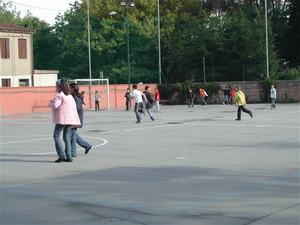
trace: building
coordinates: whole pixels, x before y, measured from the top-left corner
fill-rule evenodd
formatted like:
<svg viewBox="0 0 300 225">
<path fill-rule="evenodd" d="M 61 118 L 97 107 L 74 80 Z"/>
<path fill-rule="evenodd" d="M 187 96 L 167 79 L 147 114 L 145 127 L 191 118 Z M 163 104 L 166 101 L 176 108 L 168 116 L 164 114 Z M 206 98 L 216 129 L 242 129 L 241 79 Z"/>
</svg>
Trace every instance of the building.
<svg viewBox="0 0 300 225">
<path fill-rule="evenodd" d="M 27 28 L 21 27 L 15 25 L 7 24 L 0 23 L 0 77 L 1 81 L 0 83 L 0 87 L 8 87 L 31 86 L 53 86 L 57 77 L 58 71 L 44 71 L 40 70 L 34 71 L 33 60 L 33 34 L 32 30 Z M 55 81 L 52 83 L 53 79 Z"/>
</svg>

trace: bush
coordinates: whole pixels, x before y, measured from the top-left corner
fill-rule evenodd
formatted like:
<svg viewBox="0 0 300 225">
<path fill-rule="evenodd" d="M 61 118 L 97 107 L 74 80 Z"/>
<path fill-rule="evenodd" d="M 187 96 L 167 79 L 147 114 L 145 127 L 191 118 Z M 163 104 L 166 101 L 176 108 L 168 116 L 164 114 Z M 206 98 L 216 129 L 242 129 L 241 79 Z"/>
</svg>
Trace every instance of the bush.
<svg viewBox="0 0 300 225">
<path fill-rule="evenodd" d="M 197 98 L 199 94 L 199 88 L 201 87 L 205 89 L 209 96 L 209 101 L 214 95 L 218 95 L 219 93 L 220 88 L 218 84 L 213 82 L 208 82 L 210 83 L 185 83 L 167 84 L 163 84 L 158 86 L 160 91 L 161 97 L 162 98 L 160 99 L 167 100 L 167 104 L 185 104 L 186 102 L 186 95 L 187 93 L 189 88 L 191 88 L 195 94 L 195 98 Z"/>
<path fill-rule="evenodd" d="M 279 80 L 300 80 L 300 67 L 296 67 L 298 68 L 288 68 L 280 72 L 279 73 Z"/>
</svg>

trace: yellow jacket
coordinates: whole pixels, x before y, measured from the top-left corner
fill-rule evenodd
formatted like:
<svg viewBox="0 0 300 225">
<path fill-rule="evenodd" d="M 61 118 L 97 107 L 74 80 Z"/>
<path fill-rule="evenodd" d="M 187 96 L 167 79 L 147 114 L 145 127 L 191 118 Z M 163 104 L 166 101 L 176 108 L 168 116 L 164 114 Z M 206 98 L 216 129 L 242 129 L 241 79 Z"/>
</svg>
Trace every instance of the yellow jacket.
<svg viewBox="0 0 300 225">
<path fill-rule="evenodd" d="M 235 94 L 235 104 L 238 106 L 245 106 L 246 104 L 245 96 L 243 92 L 240 90 L 238 90 Z"/>
</svg>

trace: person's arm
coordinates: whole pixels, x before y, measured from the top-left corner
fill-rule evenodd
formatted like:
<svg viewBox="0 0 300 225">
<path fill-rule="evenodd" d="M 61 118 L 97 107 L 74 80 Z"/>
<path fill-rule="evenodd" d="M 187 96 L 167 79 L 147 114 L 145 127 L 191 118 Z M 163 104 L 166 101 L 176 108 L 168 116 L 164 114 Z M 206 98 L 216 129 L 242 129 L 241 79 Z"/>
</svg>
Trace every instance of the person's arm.
<svg viewBox="0 0 300 225">
<path fill-rule="evenodd" d="M 61 95 L 60 95 L 57 93 L 53 99 L 51 99 L 48 105 L 49 107 L 53 109 L 57 109 L 61 104 L 62 102 Z"/>
</svg>

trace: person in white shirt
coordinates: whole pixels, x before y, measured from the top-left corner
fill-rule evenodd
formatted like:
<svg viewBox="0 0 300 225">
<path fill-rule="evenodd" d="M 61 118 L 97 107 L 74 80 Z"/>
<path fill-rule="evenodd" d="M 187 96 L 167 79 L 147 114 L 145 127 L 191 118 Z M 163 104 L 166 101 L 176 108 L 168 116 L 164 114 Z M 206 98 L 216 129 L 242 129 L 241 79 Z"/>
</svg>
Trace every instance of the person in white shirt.
<svg viewBox="0 0 300 225">
<path fill-rule="evenodd" d="M 142 119 L 141 115 L 144 114 L 145 114 L 145 105 L 144 101 L 148 101 L 146 99 L 146 97 L 141 91 L 137 90 L 137 85 L 135 84 L 132 85 L 133 91 L 131 93 L 131 98 L 132 96 L 135 100 L 135 103 L 134 110 L 137 120 L 136 124 L 137 123 L 141 123 Z"/>
<path fill-rule="evenodd" d="M 275 109 L 276 105 L 275 107 L 275 103 L 277 95 L 276 90 L 274 86 L 275 85 L 272 85 L 270 91 L 271 105 L 271 109 Z"/>
</svg>

